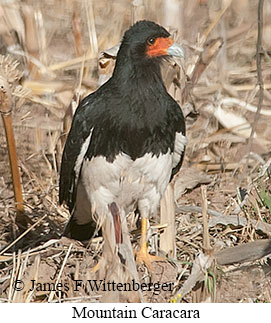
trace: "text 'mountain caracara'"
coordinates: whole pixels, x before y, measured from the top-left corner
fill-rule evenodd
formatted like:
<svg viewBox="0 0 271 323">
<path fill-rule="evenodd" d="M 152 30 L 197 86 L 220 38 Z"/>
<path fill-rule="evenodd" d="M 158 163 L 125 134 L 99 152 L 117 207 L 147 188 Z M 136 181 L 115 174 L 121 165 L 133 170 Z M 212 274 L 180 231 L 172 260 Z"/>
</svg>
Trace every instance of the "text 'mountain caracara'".
<svg viewBox="0 0 271 323">
<path fill-rule="evenodd" d="M 184 117 L 178 103 L 168 94 L 161 77 L 160 65 L 167 56 L 184 57 L 183 49 L 170 38 L 170 34 L 162 27 L 150 21 L 139 21 L 125 32 L 117 57 L 115 68 L 112 77 L 95 92 L 83 99 L 76 111 L 63 153 L 60 177 L 60 203 L 66 202 L 72 215 L 64 234 L 69 237 L 80 240 L 90 239 L 93 228 L 93 223 L 102 229 L 110 262 L 117 258 L 121 264 L 129 267 L 126 259 L 133 256 L 125 216 L 136 208 L 139 212 L 142 220 L 141 248 L 138 254 L 139 259 L 149 262 L 146 237 L 148 218 L 157 212 L 157 208 L 169 182 L 181 166 L 186 142 Z"/>
</svg>

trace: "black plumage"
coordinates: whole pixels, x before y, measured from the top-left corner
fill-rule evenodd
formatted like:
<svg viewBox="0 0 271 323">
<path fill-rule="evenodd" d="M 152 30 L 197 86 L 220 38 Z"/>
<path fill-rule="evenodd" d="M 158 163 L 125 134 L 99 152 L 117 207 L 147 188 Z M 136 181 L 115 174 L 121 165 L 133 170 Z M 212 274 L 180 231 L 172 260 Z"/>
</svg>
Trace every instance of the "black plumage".
<svg viewBox="0 0 271 323">
<path fill-rule="evenodd" d="M 151 204 L 150 198 L 143 195 L 143 191 L 154 190 L 155 200 L 155 209 L 168 183 L 181 166 L 185 145 L 185 127 L 184 118 L 180 107 L 176 101 L 168 94 L 163 82 L 160 69 L 162 61 L 170 55 L 182 56 L 182 49 L 174 44 L 168 32 L 162 27 L 152 22 L 146 21 L 141 21 L 132 26 L 124 35 L 117 57 L 116 64 L 112 77 L 95 92 L 83 99 L 76 110 L 70 131 L 64 148 L 60 176 L 60 185 L 59 200 L 61 204 L 65 201 L 72 215 L 70 222 L 66 229 L 65 234 L 76 239 L 83 240 L 90 237 L 93 226 L 92 217 L 96 219 L 103 216 L 99 214 L 99 206 L 104 200 L 108 201 L 108 213 L 113 205 L 126 213 L 136 208 L 141 212 L 139 200 L 147 200 Z M 100 189 L 109 193 L 112 186 L 114 191 L 115 201 L 101 195 L 101 201 L 96 201 L 93 197 Z M 89 173 L 85 169 L 99 176 L 99 171 L 104 180 L 100 178 L 98 188 L 87 178 Z M 122 178 L 127 173 L 132 179 L 134 194 L 133 198 L 129 198 L 129 181 Z M 146 162 L 154 163 L 152 168 L 157 169 L 156 173 L 148 173 L 148 167 L 143 163 L 146 155 Z M 137 180 L 135 176 L 141 176 L 145 182 L 145 186 L 136 187 Z M 99 164 L 94 161 L 103 156 L 106 162 Z M 145 168 L 143 172 L 136 162 L 141 160 Z M 109 177 L 117 181 L 115 185 L 106 182 Z M 157 171 L 161 172 L 163 182 L 159 183 Z M 113 175 L 105 173 L 115 171 L 115 165 L 123 169 L 117 170 Z M 127 194 L 127 201 L 123 202 L 121 195 Z M 119 186 L 118 181 L 124 181 L 123 188 Z M 90 205 L 81 206 L 86 199 Z M 148 213 L 154 213 L 150 205 Z M 161 170 L 158 166 L 161 159 Z M 94 176 L 93 182 L 99 178 Z M 103 220 L 99 224 L 103 226 Z"/>
</svg>

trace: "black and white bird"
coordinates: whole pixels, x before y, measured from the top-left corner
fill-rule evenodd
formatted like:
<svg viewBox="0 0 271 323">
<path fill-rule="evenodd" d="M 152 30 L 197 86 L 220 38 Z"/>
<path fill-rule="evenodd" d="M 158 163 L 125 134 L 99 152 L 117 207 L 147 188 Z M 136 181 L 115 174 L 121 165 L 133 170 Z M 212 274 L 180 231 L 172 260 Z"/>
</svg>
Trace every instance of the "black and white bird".
<svg viewBox="0 0 271 323">
<path fill-rule="evenodd" d="M 59 199 L 61 204 L 65 201 L 71 214 L 71 218 L 65 230 L 65 235 L 74 239 L 83 240 L 89 239 L 95 228 L 102 228 L 105 245 L 111 262 L 118 261 L 123 266 L 129 267 L 129 260 L 133 255 L 126 222 L 126 214 L 137 209 L 141 217 L 142 225 L 141 247 L 137 258 L 147 263 L 151 260 L 147 250 L 147 220 L 156 213 L 161 199 L 169 183 L 182 164 L 186 142 L 184 117 L 179 104 L 168 94 L 163 82 L 160 69 L 162 61 L 170 56 L 184 57 L 183 49 L 173 41 L 168 32 L 162 27 L 152 21 L 139 21 L 125 32 L 117 57 L 114 71 L 112 77 L 95 92 L 83 99 L 76 111 L 63 153 L 60 177 L 60 188 Z M 129 271 L 134 271 L 135 267 L 131 266 Z"/>
</svg>

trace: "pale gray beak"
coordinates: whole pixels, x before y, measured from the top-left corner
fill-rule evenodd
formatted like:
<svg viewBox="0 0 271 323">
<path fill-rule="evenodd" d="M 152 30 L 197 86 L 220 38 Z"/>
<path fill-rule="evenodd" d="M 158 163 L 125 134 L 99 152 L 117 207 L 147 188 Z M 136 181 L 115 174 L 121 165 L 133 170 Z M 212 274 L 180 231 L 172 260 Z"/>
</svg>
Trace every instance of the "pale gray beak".
<svg viewBox="0 0 271 323">
<path fill-rule="evenodd" d="M 176 43 L 175 43 L 169 47 L 167 52 L 168 52 L 169 55 L 172 56 L 176 57 L 185 58 L 184 51 L 182 47 Z"/>
</svg>

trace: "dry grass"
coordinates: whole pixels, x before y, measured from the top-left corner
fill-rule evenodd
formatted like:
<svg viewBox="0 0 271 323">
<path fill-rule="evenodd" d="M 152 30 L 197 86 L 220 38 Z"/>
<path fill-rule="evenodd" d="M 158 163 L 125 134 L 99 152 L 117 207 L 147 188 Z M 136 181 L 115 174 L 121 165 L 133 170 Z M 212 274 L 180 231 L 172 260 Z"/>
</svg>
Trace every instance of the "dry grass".
<svg viewBox="0 0 271 323">
<path fill-rule="evenodd" d="M 154 20 L 168 28 L 184 45 L 187 57 L 180 69 L 173 65 L 173 83 L 167 84 L 172 95 L 182 103 L 185 94 L 184 108 L 187 114 L 188 145 L 183 168 L 175 179 L 176 221 L 176 258 L 169 263 L 156 263 L 152 277 L 153 281 L 174 282 L 174 291 L 157 294 L 153 291 L 144 293 L 144 300 L 155 302 L 167 301 L 270 302 L 271 277 L 270 250 L 260 253 L 264 258 L 258 260 L 259 254 L 243 263 L 239 256 L 234 265 L 219 265 L 219 250 L 262 239 L 270 239 L 271 229 L 270 139 L 271 65 L 271 4 L 266 0 L 264 9 L 262 73 L 264 85 L 262 108 L 255 130 L 256 137 L 249 140 L 249 135 L 253 126 L 259 98 L 259 87 L 257 83 L 256 52 L 257 30 L 257 0 L 228 1 L 198 0 L 178 2 L 180 11 L 171 8 L 168 1 L 144 0 L 133 6 L 129 0 L 105 1 L 66 0 L 62 1 L 15 1 L 0 2 L 0 55 L 9 55 L 20 62 L 19 69 L 24 75 L 19 84 L 13 84 L 13 121 L 23 187 L 24 207 L 29 222 L 26 232 L 15 223 L 16 213 L 3 126 L 0 122 L 0 301 L 14 302 L 45 302 L 49 301 L 100 302 L 104 294 L 91 291 L 87 284 L 77 292 L 71 287 L 75 279 L 95 279 L 96 275 L 88 270 L 100 259 L 103 242 L 98 236 L 87 246 L 60 237 L 69 215 L 66 209 L 58 205 L 58 172 L 65 136 L 69 128 L 72 112 L 80 99 L 97 88 L 104 79 L 102 75 L 111 73 L 113 62 L 109 59 L 98 64 L 99 53 L 119 43 L 123 33 L 133 21 L 142 18 Z M 67 290 L 30 292 L 32 278 L 41 283 L 51 282 L 67 284 Z M 154 218 L 150 232 L 150 248 L 157 253 L 160 237 L 166 225 L 156 223 Z M 204 51 L 206 39 L 219 39 L 219 46 L 211 53 Z M 148 282 L 150 277 L 144 266 L 138 266 L 141 281 Z M 26 284 L 21 292 L 13 288 L 14 281 L 20 279 Z M 137 246 L 138 230 L 132 232 L 132 245 Z M 199 65 L 204 71 L 198 80 L 194 71 Z M 203 276 L 197 270 L 197 264 L 206 269 Z M 201 184 L 206 184 L 206 191 L 201 192 Z"/>
</svg>

